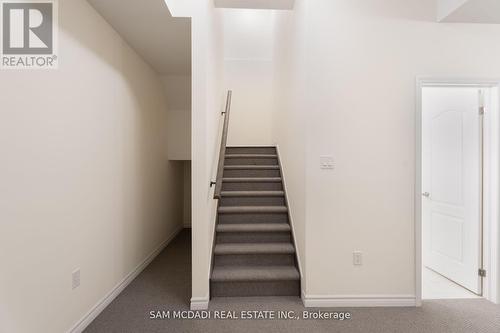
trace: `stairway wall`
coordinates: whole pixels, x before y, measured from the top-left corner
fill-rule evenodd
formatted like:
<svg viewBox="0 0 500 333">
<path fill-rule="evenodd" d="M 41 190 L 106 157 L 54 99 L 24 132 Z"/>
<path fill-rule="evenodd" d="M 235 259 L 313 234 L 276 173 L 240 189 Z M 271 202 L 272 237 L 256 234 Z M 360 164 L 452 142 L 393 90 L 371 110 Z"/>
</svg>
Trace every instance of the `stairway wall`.
<svg viewBox="0 0 500 333">
<path fill-rule="evenodd" d="M 288 197 L 291 221 L 297 247 L 297 255 L 302 274 L 302 285 L 303 291 L 307 284 L 306 242 L 306 208 L 307 204 L 306 189 L 306 154 L 308 114 L 308 105 L 307 92 L 311 89 L 307 85 L 307 62 L 306 64 L 307 41 L 303 36 L 305 29 L 305 3 L 300 1 L 295 4 L 295 11 L 276 14 L 275 46 L 274 57 L 280 61 L 275 63 L 274 85 L 275 101 L 273 116 L 273 139 L 278 145 L 285 185 Z"/>
<path fill-rule="evenodd" d="M 292 51 L 302 44 L 307 53 L 302 59 L 284 61 L 282 71 L 289 74 L 276 81 L 280 84 L 289 81 L 277 95 L 282 100 L 290 99 L 296 103 L 297 111 L 290 111 L 290 119 L 284 119 L 289 109 L 284 103 L 276 122 L 279 143 L 284 161 L 285 175 L 288 183 L 306 181 L 301 191 L 305 197 L 305 299 L 313 302 L 321 298 L 321 305 L 358 304 L 363 300 L 393 298 L 398 302 L 412 304 L 416 291 L 415 277 L 414 208 L 415 150 L 415 88 L 417 76 L 500 78 L 500 44 L 491 43 L 500 33 L 500 25 L 447 24 L 435 23 L 435 1 L 408 2 L 385 0 L 297 0 L 295 13 L 281 13 L 282 19 L 290 23 L 279 33 L 287 38 L 282 43 Z M 295 133 L 304 139 L 306 152 L 302 162 L 290 155 L 296 147 Z M 321 170 L 318 162 L 321 155 L 333 155 L 336 166 L 333 171 Z M 362 267 L 352 266 L 352 251 L 363 251 L 364 263 Z M 292 161 L 302 164 L 305 171 L 286 171 Z M 292 190 L 288 192 L 291 200 L 299 201 L 300 195 Z M 327 253 L 330 260 L 320 260 Z"/>
<path fill-rule="evenodd" d="M 233 98 L 228 139 L 228 145 L 269 145 L 273 143 L 272 130 L 272 117 L 274 105 L 274 59 L 273 54 L 274 32 L 274 12 L 267 10 L 233 9 L 222 9 L 223 13 L 224 33 L 224 87 L 233 90 Z"/>
<path fill-rule="evenodd" d="M 59 0 L 60 20 L 60 61 L 58 70 L 22 71 L 2 71 L 0 75 L 0 182 L 1 186 L 0 197 L 0 332 L 37 333 L 66 332 L 180 227 L 182 220 L 182 167 L 167 161 L 167 126 L 165 98 L 162 85 L 156 74 L 122 39 L 85 0 Z M 81 271 L 81 286 L 72 291 L 71 274 L 78 267 Z"/>
</svg>

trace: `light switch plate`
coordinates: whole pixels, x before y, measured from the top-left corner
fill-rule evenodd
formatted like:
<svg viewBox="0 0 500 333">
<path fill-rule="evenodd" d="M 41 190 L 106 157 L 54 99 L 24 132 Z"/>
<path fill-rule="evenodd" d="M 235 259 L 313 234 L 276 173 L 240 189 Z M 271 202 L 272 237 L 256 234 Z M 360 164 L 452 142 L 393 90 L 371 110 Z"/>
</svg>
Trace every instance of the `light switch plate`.
<svg viewBox="0 0 500 333">
<path fill-rule="evenodd" d="M 331 170 L 335 168 L 333 157 L 328 155 L 324 155 L 326 156 L 320 156 L 320 168 L 322 169 L 326 169 Z"/>
<path fill-rule="evenodd" d="M 353 252 L 353 264 L 356 266 L 361 266 L 363 263 L 362 256 L 362 252 L 358 251 L 354 251 L 356 252 Z"/>
</svg>

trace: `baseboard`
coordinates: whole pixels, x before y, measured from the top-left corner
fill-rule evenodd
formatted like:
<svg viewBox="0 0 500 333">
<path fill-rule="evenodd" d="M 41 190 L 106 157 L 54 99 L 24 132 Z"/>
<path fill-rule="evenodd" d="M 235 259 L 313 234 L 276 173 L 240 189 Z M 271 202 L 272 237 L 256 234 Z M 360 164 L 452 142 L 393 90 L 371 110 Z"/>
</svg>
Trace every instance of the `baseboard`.
<svg viewBox="0 0 500 333">
<path fill-rule="evenodd" d="M 156 257 L 180 232 L 184 227 L 181 225 L 175 229 L 173 233 L 151 253 L 131 272 L 120 282 L 104 297 L 82 318 L 67 332 L 69 333 L 82 333 L 87 327 L 131 282 L 153 261 Z"/>
<path fill-rule="evenodd" d="M 285 168 L 281 162 L 281 156 L 280 149 L 279 145 L 276 145 L 277 154 L 282 178 L 283 189 L 285 193 L 285 198 L 288 208 L 288 213 L 289 221 L 291 228 L 292 236 L 295 249 L 297 258 L 297 263 L 299 272 L 301 279 L 301 287 L 304 280 L 303 270 L 301 264 L 301 260 L 300 251 L 297 243 L 297 239 L 294 225 L 295 226 L 292 213 L 293 211 L 292 207 L 289 205 L 286 179 L 286 175 Z"/>
<path fill-rule="evenodd" d="M 194 311 L 199 310 L 208 310 L 209 300 L 208 296 L 206 297 L 201 297 L 203 298 L 197 297 L 193 297 L 191 298 L 191 302 L 190 309 Z"/>
<path fill-rule="evenodd" d="M 413 307 L 417 306 L 416 297 L 413 295 L 308 295 L 303 292 L 302 299 L 305 307 Z"/>
</svg>

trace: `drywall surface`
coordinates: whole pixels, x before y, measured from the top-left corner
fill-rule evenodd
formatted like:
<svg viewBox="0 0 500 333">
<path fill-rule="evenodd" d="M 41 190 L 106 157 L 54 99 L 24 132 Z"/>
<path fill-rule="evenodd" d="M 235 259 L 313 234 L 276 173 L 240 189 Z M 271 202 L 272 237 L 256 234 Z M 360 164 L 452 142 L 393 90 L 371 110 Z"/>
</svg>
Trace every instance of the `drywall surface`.
<svg viewBox="0 0 500 333">
<path fill-rule="evenodd" d="M 171 160 L 191 160 L 191 76 L 178 76 L 172 75 L 170 76 L 163 76 L 162 80 L 165 86 L 165 90 L 167 99 L 168 111 L 168 135 L 168 158 Z"/>
<path fill-rule="evenodd" d="M 452 14 L 470 0 L 437 0 L 437 19 L 438 21 L 442 21 Z"/>
<path fill-rule="evenodd" d="M 211 180 L 215 179 L 220 143 L 220 136 L 222 125 L 222 118 L 221 114 L 225 104 L 225 95 L 222 88 L 223 66 L 223 53 L 222 20 L 220 10 L 215 9 L 212 0 L 203 0 L 192 8 L 192 31 L 193 49 L 192 78 L 193 82 L 192 90 L 192 216 L 192 306 L 208 306 L 209 294 L 209 278 L 216 209 L 216 202 L 213 198 L 213 189 L 209 185 Z"/>
<path fill-rule="evenodd" d="M 259 9 L 267 9 L 288 10 L 293 9 L 294 4 L 294 0 L 214 0 L 216 7 L 225 8 L 236 8 Z"/>
<path fill-rule="evenodd" d="M 281 163 L 284 176 L 295 241 L 302 275 L 302 289 L 304 289 L 307 277 L 306 272 L 307 267 L 305 259 L 306 243 L 306 197 L 305 193 L 306 187 L 306 167 L 305 160 L 306 156 L 307 112 L 307 94 L 308 88 L 306 84 L 306 65 L 307 40 L 305 36 L 306 28 L 306 10 L 304 2 L 297 2 L 295 10 L 284 14 L 277 14 L 275 24 L 275 54 L 274 95 L 275 103 L 273 113 L 273 141 L 278 144 Z"/>
<path fill-rule="evenodd" d="M 2 71 L 0 75 L 0 150 L 1 154 L 0 173 L 0 262 L 0 291 L 1 307 L 0 332 L 37 333 L 66 332 L 89 311 L 182 224 L 182 201 L 178 194 L 182 189 L 182 169 L 168 162 L 166 153 L 167 145 L 166 103 L 162 83 L 153 71 L 119 36 L 86 1 L 66 0 L 59 2 L 60 18 L 60 63 L 58 71 Z M 72 271 L 81 269 L 81 286 L 72 291 Z"/>
<path fill-rule="evenodd" d="M 500 24 L 500 2 L 496 0 L 460 0 L 463 4 L 454 10 L 449 12 L 449 14 L 439 19 L 442 22 L 469 23 L 479 23 Z"/>
<path fill-rule="evenodd" d="M 133 49 L 159 73 L 163 75 L 173 74 L 182 75 L 191 74 L 191 65 L 190 57 L 191 51 L 191 23 L 189 19 L 172 17 L 164 0 L 137 1 L 133 0 L 87 0 L 127 42 Z"/>
<path fill-rule="evenodd" d="M 275 16 L 274 11 L 267 10 L 233 9 L 223 9 L 224 35 L 224 86 L 233 91 L 228 140 L 228 145 L 269 145 L 273 143 L 272 132 L 272 114 L 274 106 L 274 59 L 273 55 L 274 47 L 274 38 Z"/>
<path fill-rule="evenodd" d="M 316 0 L 312 1 L 298 0 L 295 15 L 305 15 L 305 26 L 302 30 L 294 23 L 288 33 L 291 42 L 307 43 L 305 67 L 288 65 L 289 75 L 293 81 L 305 80 L 306 89 L 296 102 L 303 114 L 304 123 L 288 129 L 299 133 L 301 127 L 306 129 L 305 140 L 305 214 L 306 296 L 327 298 L 408 297 L 415 295 L 414 192 L 415 166 L 415 82 L 417 76 L 456 77 L 500 77 L 500 45 L 490 42 L 500 34 L 500 27 L 491 25 L 447 24 L 435 23 L 435 1 L 401 2 L 386 0 Z M 335 162 L 335 170 L 321 170 L 318 161 L 322 155 L 331 155 Z M 353 251 L 363 251 L 363 266 L 352 266 Z M 287 182 L 299 182 L 300 172 L 289 171 Z M 306 70 L 307 76 L 294 75 Z M 276 124 L 286 121 L 278 116 Z M 288 140 L 277 138 L 280 145 Z M 290 89 L 287 96 L 293 96 L 294 89 Z M 285 159 L 284 168 L 290 168 Z"/>
</svg>

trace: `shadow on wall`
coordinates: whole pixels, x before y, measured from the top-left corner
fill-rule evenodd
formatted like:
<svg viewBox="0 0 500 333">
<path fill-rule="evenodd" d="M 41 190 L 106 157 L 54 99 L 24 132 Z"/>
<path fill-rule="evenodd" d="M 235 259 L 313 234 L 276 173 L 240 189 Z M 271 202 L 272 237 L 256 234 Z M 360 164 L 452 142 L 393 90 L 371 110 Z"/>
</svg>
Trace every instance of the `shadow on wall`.
<svg viewBox="0 0 500 333">
<path fill-rule="evenodd" d="M 163 85 L 157 73 L 139 56 L 131 48 L 114 30 L 110 29 L 103 18 L 94 14 L 82 15 L 82 11 L 94 11 L 86 2 L 82 6 L 81 1 L 69 0 L 59 2 L 60 9 L 59 32 L 61 36 L 60 40 L 78 44 L 78 52 L 92 52 L 101 62 L 102 71 L 111 71 L 113 76 L 119 76 L 121 85 L 111 87 L 98 95 L 88 89 L 98 78 L 92 74 L 95 70 L 95 65 L 79 61 L 78 56 L 67 54 L 74 51 L 75 47 L 66 48 L 63 42 L 60 46 L 61 59 L 60 69 L 68 73 L 69 77 L 77 78 L 72 84 L 83 91 L 89 90 L 88 98 L 95 99 L 103 98 L 114 101 L 102 110 L 102 118 L 109 118 L 106 112 L 121 112 L 120 116 L 112 117 L 121 121 L 115 125 L 117 140 L 121 141 L 122 152 L 117 154 L 122 160 L 123 170 L 116 170 L 124 175 L 121 180 L 122 192 L 124 196 L 118 204 L 122 204 L 124 208 L 122 230 L 115 230 L 117 240 L 121 240 L 118 251 L 122 253 L 131 253 L 131 248 L 151 248 L 155 244 L 150 244 L 152 233 L 161 231 L 165 235 L 162 225 L 172 220 L 182 223 L 183 217 L 183 203 L 181 195 L 183 186 L 183 164 L 167 160 L 167 109 Z M 120 275 L 129 273 L 131 259 L 125 255 L 122 262 L 114 262 L 114 271 Z M 142 228 L 137 221 L 153 222 L 155 230 Z M 121 100 L 108 94 L 119 96 L 127 96 L 128 100 Z M 157 78 L 155 83 L 151 77 Z"/>
</svg>

